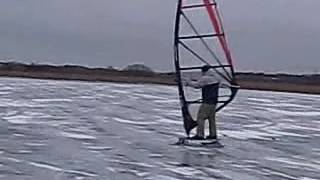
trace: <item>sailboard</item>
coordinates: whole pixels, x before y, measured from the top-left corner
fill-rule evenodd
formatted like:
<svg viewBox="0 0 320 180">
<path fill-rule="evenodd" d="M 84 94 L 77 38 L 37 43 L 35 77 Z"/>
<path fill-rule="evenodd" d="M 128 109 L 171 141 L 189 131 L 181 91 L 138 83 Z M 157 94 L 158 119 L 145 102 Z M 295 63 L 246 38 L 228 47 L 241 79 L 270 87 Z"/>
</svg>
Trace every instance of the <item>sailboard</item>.
<svg viewBox="0 0 320 180">
<path fill-rule="evenodd" d="M 198 147 L 198 146 L 202 147 L 204 146 L 214 148 L 222 148 L 225 146 L 219 142 L 220 141 L 216 139 L 210 140 L 207 139 L 203 140 L 192 140 L 188 138 L 184 138 L 186 137 L 182 138 L 179 138 L 178 142 L 177 142 L 173 145 L 184 146 L 189 146 Z"/>
<path fill-rule="evenodd" d="M 178 0 L 176 16 L 174 40 L 174 58 L 177 82 L 185 132 L 189 136 L 191 131 L 197 126 L 194 113 L 192 113 L 192 107 L 200 106 L 202 101 L 198 92 L 192 91 L 191 96 L 187 91 L 187 87 L 183 87 L 183 79 L 187 77 L 192 79 L 197 77 L 200 73 L 203 66 L 206 65 L 210 66 L 214 75 L 222 81 L 231 85 L 219 92 L 219 102 L 216 108 L 217 113 L 229 104 L 236 96 L 238 89 L 232 56 L 227 42 L 225 32 L 222 25 L 222 20 L 218 10 L 218 6 L 216 0 Z"/>
</svg>

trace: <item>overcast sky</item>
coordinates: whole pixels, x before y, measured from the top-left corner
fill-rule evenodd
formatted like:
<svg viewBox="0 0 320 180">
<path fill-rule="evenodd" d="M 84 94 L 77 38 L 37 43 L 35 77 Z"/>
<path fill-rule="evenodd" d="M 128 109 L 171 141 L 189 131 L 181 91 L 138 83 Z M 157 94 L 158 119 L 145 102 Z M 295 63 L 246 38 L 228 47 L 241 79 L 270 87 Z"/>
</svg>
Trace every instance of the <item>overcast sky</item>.
<svg viewBox="0 0 320 180">
<path fill-rule="evenodd" d="M 44 0 L 0 0 L 0 59 L 13 58 L 25 62 L 60 64 L 75 64 L 93 66 L 109 66 L 124 67 L 129 64 L 136 63 L 143 63 L 155 69 L 168 71 L 173 69 L 172 54 L 173 28 L 176 0 Z M 232 52 L 236 63 L 236 69 L 243 71 L 289 72 L 294 73 L 308 72 L 309 73 L 320 72 L 320 10 L 320 0 L 219 0 L 220 7 Z"/>
</svg>

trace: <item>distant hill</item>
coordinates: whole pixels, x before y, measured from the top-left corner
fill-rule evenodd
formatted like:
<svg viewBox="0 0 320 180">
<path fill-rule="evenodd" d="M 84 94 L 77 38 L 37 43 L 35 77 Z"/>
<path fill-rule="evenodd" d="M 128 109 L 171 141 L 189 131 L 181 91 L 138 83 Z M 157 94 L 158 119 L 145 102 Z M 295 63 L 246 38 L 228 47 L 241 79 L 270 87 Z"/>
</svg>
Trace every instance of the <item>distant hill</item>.
<svg viewBox="0 0 320 180">
<path fill-rule="evenodd" d="M 105 68 L 91 68 L 74 65 L 54 66 L 50 65 L 34 64 L 25 64 L 13 62 L 0 62 L 0 76 L 5 77 L 16 77 L 31 78 L 44 79 L 67 80 L 101 81 L 129 83 L 149 83 L 171 85 L 175 85 L 175 73 L 159 73 L 155 72 L 150 68 L 141 64 L 136 64 L 130 65 L 123 70 L 118 70 L 111 67 Z M 273 91 L 292 92 L 307 93 L 320 94 L 320 74 L 310 75 L 301 75 L 279 74 L 248 73 L 237 73 L 236 76 L 238 82 L 242 89 L 262 90 Z"/>
<path fill-rule="evenodd" d="M 124 70 L 118 70 L 110 67 L 106 68 L 90 68 L 81 66 L 71 65 L 55 66 L 51 65 L 35 64 L 25 64 L 13 62 L 0 62 L 0 76 L 7 77 L 14 77 L 33 78 L 44 79 L 67 80 L 73 80 L 96 81 L 121 82 L 128 83 L 147 83 L 166 84 L 170 85 L 175 84 L 174 79 L 170 75 L 158 73 L 155 73 L 149 70 L 140 69 L 137 71 L 136 69 Z"/>
<path fill-rule="evenodd" d="M 153 70 L 149 67 L 145 65 L 141 64 L 132 64 L 134 65 L 130 65 L 125 68 L 124 71 L 131 71 L 140 72 L 144 72 L 153 73 Z"/>
<path fill-rule="evenodd" d="M 282 74 L 274 74 L 254 73 L 237 73 L 236 75 L 239 80 L 243 80 L 258 81 L 273 82 L 286 83 L 301 84 L 320 85 L 320 74 L 302 75 Z"/>
</svg>

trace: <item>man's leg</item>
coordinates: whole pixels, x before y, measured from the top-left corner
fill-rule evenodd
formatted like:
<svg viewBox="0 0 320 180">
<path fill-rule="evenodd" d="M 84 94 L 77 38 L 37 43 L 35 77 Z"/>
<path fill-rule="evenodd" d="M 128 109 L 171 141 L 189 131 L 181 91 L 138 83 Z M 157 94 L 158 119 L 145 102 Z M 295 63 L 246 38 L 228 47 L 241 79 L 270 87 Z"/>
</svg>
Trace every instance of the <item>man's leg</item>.
<svg viewBox="0 0 320 180">
<path fill-rule="evenodd" d="M 217 139 L 217 133 L 216 118 L 216 105 L 211 105 L 209 119 L 209 138 L 215 139 L 216 137 Z"/>
<path fill-rule="evenodd" d="M 200 108 L 197 115 L 197 125 L 198 123 L 197 130 L 197 136 L 202 137 L 204 138 L 205 134 L 205 121 L 208 117 L 207 114 L 207 110 L 206 105 L 202 104 L 200 107 Z"/>
</svg>

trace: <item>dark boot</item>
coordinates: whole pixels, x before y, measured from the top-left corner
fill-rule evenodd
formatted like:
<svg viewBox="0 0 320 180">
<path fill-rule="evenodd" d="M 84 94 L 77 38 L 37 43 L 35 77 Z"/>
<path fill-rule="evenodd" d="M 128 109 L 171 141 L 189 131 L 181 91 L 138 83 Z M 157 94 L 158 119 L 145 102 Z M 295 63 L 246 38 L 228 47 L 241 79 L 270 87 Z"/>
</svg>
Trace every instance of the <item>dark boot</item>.
<svg viewBox="0 0 320 180">
<path fill-rule="evenodd" d="M 205 138 L 200 136 L 195 135 L 195 136 L 190 137 L 189 139 L 192 140 L 205 140 Z"/>
<path fill-rule="evenodd" d="M 210 135 L 206 137 L 206 139 L 211 140 L 217 140 L 217 136 L 214 136 Z"/>
</svg>

